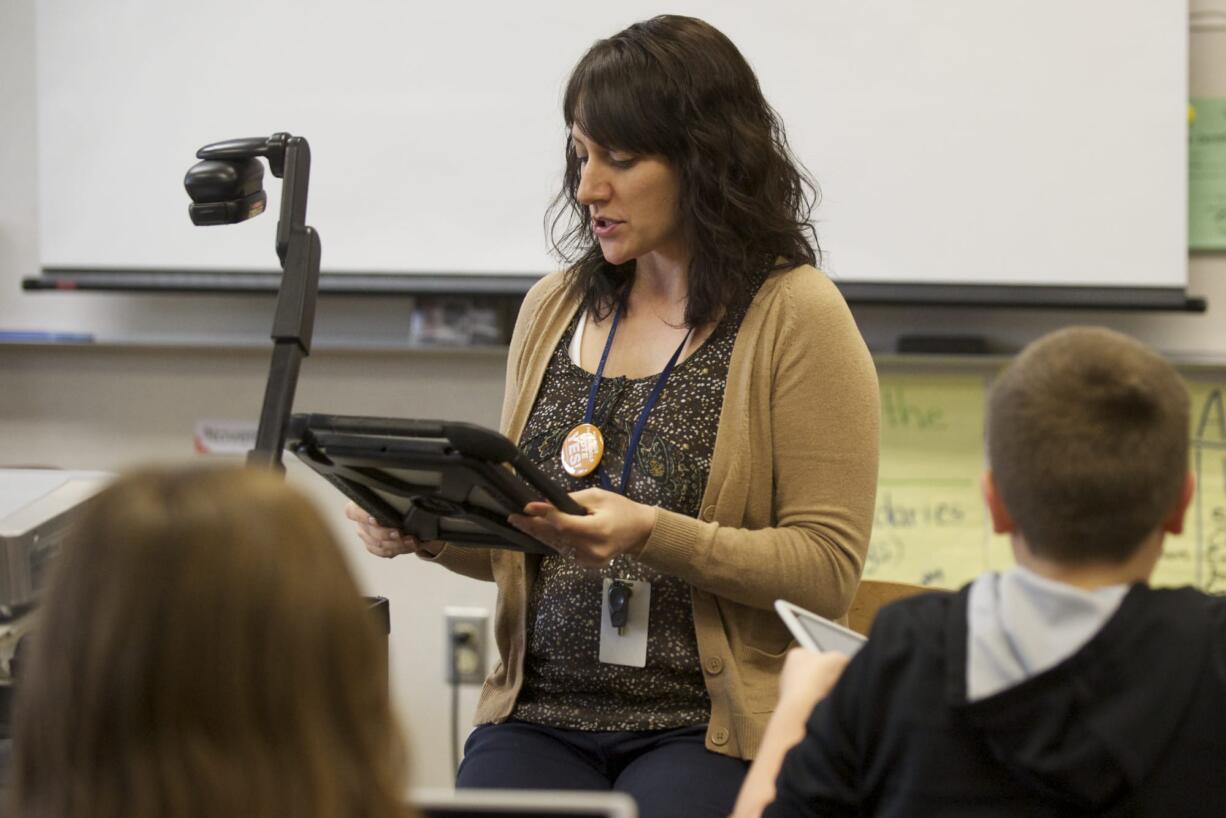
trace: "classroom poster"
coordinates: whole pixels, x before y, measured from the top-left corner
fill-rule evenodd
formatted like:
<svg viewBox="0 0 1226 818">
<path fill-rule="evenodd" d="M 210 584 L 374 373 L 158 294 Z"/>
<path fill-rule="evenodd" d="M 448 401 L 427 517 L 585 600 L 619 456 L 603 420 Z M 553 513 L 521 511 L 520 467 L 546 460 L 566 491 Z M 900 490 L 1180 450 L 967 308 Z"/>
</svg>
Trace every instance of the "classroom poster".
<svg viewBox="0 0 1226 818">
<path fill-rule="evenodd" d="M 1187 382 L 1191 394 L 1190 467 L 1197 482 L 1197 490 L 1186 517 L 1183 535 L 1167 537 L 1163 554 L 1153 578 L 1153 584 L 1162 586 L 1193 585 L 1211 592 L 1226 593 L 1226 411 L 1223 394 L 1226 390 L 1226 382 L 1191 381 Z"/>
<path fill-rule="evenodd" d="M 988 378 L 982 375 L 936 375 L 883 371 L 881 375 L 881 458 L 875 521 L 863 577 L 870 579 L 901 581 L 953 589 L 961 586 L 986 569 L 1004 570 L 1014 562 L 1008 536 L 993 535 L 978 483 L 985 468 L 984 427 Z M 1226 593 L 1226 381 L 1187 380 L 1191 397 L 1190 466 L 1198 485 L 1181 535 L 1168 537 L 1152 583 L 1159 586 L 1193 585 L 1212 592 Z"/>
<path fill-rule="evenodd" d="M 957 587 L 979 573 L 987 562 L 986 513 L 980 499 L 979 478 L 983 471 L 983 411 L 986 379 L 981 375 L 935 375 L 883 372 L 880 376 L 881 402 L 881 458 L 874 528 L 864 574 L 866 578 L 901 581 L 944 587 Z"/>
<path fill-rule="evenodd" d="M 1188 187 L 1189 203 L 1188 214 L 1189 250 L 1226 250 L 1226 98 L 1194 98 L 1192 102 L 1188 138 L 1189 183 Z"/>
</svg>

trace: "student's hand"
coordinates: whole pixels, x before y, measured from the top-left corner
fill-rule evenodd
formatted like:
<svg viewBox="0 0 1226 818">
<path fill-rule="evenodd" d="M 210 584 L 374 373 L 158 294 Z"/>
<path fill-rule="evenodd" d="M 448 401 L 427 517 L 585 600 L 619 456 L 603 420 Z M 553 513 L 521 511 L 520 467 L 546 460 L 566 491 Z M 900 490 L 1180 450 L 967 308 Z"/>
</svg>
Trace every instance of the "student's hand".
<svg viewBox="0 0 1226 818">
<path fill-rule="evenodd" d="M 525 506 L 523 514 L 510 515 L 509 522 L 516 528 L 548 545 L 564 555 L 572 555 L 580 567 L 601 568 L 620 553 L 638 554 L 655 527 L 655 507 L 635 502 L 619 494 L 599 488 L 592 488 L 570 494 L 572 498 L 588 510 L 588 515 L 573 515 L 562 512 L 548 502 L 531 502 Z"/>
<path fill-rule="evenodd" d="M 780 708 L 787 707 L 806 712 L 810 711 L 817 702 L 824 698 L 835 685 L 849 661 L 849 656 L 833 651 L 819 652 L 800 647 L 789 650 L 780 678 Z"/>
<path fill-rule="evenodd" d="M 780 678 L 780 698 L 767 726 L 754 761 L 743 782 L 731 818 L 759 818 L 765 809 L 776 797 L 775 783 L 787 752 L 804 738 L 805 726 L 814 707 L 832 689 L 849 661 L 846 655 L 835 652 L 818 652 L 802 648 L 794 648 L 788 653 Z"/>
<path fill-rule="evenodd" d="M 395 529 L 379 526 L 367 512 L 352 502 L 346 506 L 345 516 L 356 523 L 357 534 L 369 552 L 379 557 L 390 558 L 403 554 L 417 554 L 427 557 L 434 557 L 442 548 L 444 543 L 437 541 L 423 542 L 412 536 Z"/>
</svg>

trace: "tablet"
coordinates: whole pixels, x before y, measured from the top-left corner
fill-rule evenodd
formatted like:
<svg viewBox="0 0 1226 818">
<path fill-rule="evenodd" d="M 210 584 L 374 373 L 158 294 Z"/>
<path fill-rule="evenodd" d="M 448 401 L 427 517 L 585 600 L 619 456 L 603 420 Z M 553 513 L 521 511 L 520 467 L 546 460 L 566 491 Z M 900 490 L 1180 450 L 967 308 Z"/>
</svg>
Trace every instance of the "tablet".
<svg viewBox="0 0 1226 818">
<path fill-rule="evenodd" d="M 801 646 L 816 651 L 837 651 L 852 657 L 867 641 L 864 636 L 823 617 L 783 600 L 776 600 L 775 607 L 777 612 Z"/>
<path fill-rule="evenodd" d="M 510 525 L 506 518 L 534 500 L 546 500 L 565 513 L 585 515 L 586 510 L 502 434 L 476 425 L 454 422 L 297 413 L 290 418 L 286 448 L 374 518 L 380 526 L 399 529 L 421 540 L 443 540 L 453 545 L 503 548 L 546 555 L 558 552 Z"/>
<path fill-rule="evenodd" d="M 418 789 L 411 792 L 410 802 L 424 818 L 567 818 L 637 818 L 636 804 L 629 795 L 619 792 L 555 791 L 477 789 L 456 790 Z"/>
</svg>

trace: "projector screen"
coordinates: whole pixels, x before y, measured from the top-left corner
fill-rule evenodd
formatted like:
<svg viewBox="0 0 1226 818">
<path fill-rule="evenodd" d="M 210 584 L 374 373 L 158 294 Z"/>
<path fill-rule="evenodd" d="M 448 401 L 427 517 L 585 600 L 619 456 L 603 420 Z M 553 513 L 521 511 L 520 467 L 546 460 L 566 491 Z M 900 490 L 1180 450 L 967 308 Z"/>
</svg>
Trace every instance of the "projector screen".
<svg viewBox="0 0 1226 818">
<path fill-rule="evenodd" d="M 593 41 L 662 10 L 657 3 L 580 4 L 550 0 L 489 4 L 353 0 L 349 3 L 217 0 L 193 7 L 149 0 L 41 0 L 37 8 L 40 242 L 43 268 L 220 271 L 274 270 L 272 215 L 224 229 L 191 226 L 182 179 L 200 145 L 285 131 L 308 138 L 313 155 L 308 222 L 321 233 L 324 272 L 541 274 L 556 268 L 544 231 L 544 213 L 561 180 L 564 137 L 559 101 L 569 70 Z M 838 282 L 1184 288 L 1187 275 L 1186 193 L 1187 11 L 1184 3 L 1143 0 L 760 0 L 745 2 L 673 2 L 668 11 L 699 15 L 726 32 L 748 58 L 787 127 L 793 149 L 819 182 L 823 200 L 814 215 L 828 270 Z M 266 173 L 271 211 L 279 205 L 280 184 Z"/>
</svg>

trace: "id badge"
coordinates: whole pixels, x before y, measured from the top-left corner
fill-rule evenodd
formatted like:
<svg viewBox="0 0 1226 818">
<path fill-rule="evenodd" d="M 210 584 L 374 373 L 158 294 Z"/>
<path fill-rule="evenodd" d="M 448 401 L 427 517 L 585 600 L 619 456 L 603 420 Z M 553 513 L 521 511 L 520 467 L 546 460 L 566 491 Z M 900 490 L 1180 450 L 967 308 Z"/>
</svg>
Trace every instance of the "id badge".
<svg viewBox="0 0 1226 818">
<path fill-rule="evenodd" d="M 640 668 L 646 665 L 651 584 L 644 581 L 616 580 L 605 578 L 603 582 L 600 631 L 599 662 Z M 610 590 L 615 582 L 629 586 L 631 592 L 628 601 L 628 612 L 625 626 L 619 630 L 613 625 L 610 607 Z"/>
</svg>

